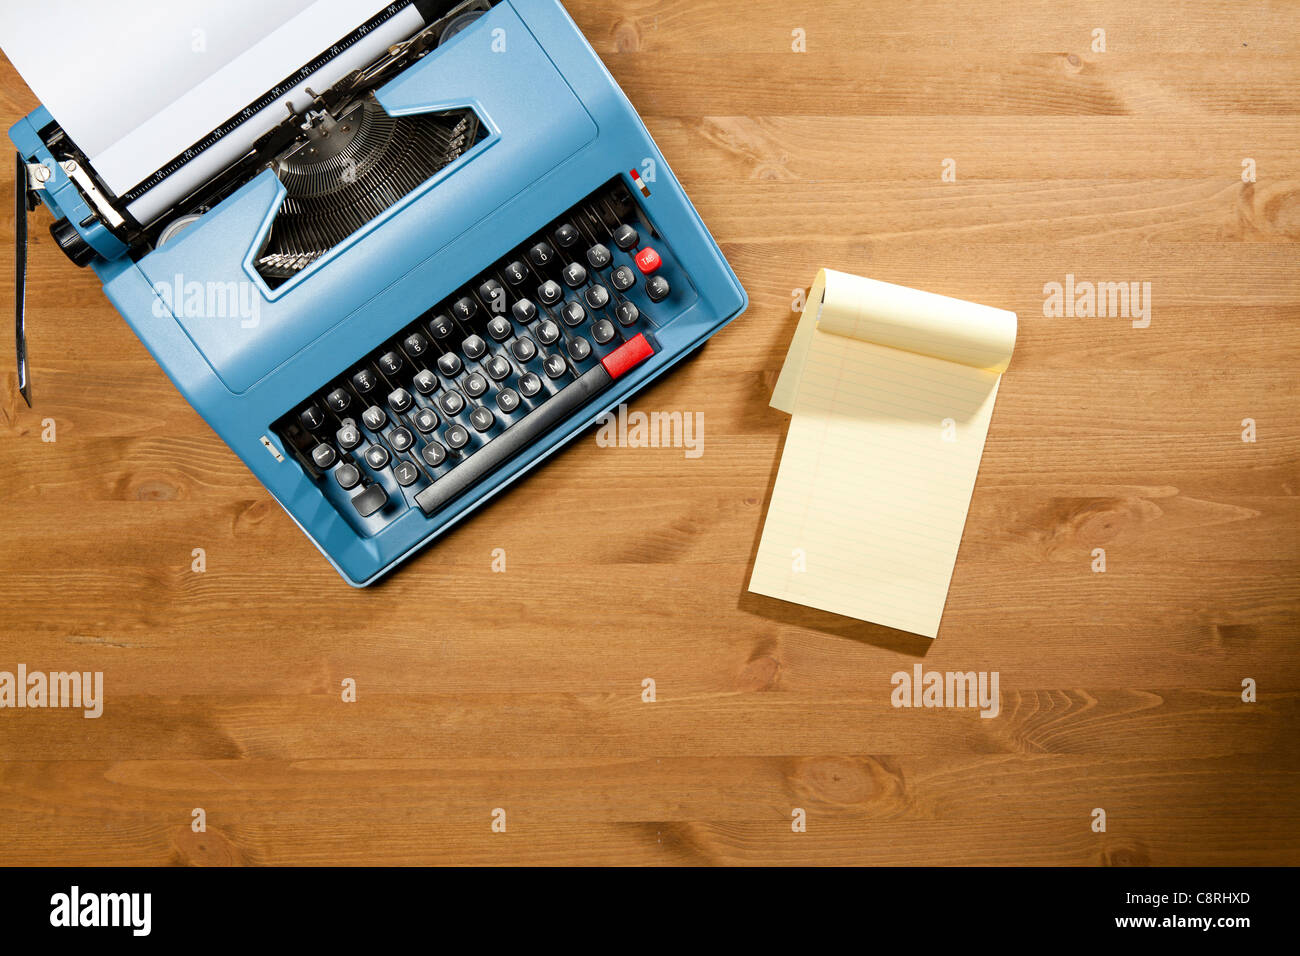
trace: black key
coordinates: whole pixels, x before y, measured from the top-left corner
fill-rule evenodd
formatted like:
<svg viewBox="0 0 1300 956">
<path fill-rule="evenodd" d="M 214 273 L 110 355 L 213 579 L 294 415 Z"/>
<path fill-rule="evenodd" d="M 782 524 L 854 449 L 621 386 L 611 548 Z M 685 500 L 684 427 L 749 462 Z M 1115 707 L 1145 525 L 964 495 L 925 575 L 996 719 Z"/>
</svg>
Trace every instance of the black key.
<svg viewBox="0 0 1300 956">
<path fill-rule="evenodd" d="M 484 406 L 476 406 L 470 411 L 469 418 L 471 423 L 477 431 L 482 432 L 488 431 L 494 423 L 495 420 L 491 410 Z"/>
<path fill-rule="evenodd" d="M 511 350 L 517 360 L 522 363 L 527 362 L 536 356 L 537 350 L 535 345 L 532 340 L 525 337 L 520 337 L 511 346 Z"/>
<path fill-rule="evenodd" d="M 386 448 L 380 445 L 372 444 L 365 451 L 364 456 L 367 463 L 372 469 L 378 470 L 387 466 L 390 460 L 390 455 Z"/>
<path fill-rule="evenodd" d="M 508 264 L 503 270 L 507 280 L 511 284 L 517 286 L 528 280 L 528 272 L 526 266 L 521 262 L 516 260 Z"/>
<path fill-rule="evenodd" d="M 563 291 L 561 286 L 553 280 L 547 280 L 538 288 L 538 298 L 545 306 L 552 306 L 559 302 L 563 296 Z"/>
<path fill-rule="evenodd" d="M 371 392 L 377 387 L 378 383 L 377 377 L 368 369 L 363 368 L 357 371 L 352 377 L 352 383 L 354 387 L 360 394 L 365 395 Z"/>
<path fill-rule="evenodd" d="M 442 374 L 449 377 L 453 377 L 461 372 L 463 368 L 463 363 L 459 356 L 454 353 L 448 352 L 439 357 L 437 365 Z"/>
<path fill-rule="evenodd" d="M 382 429 L 387 422 L 387 416 L 383 408 L 373 405 L 364 410 L 362 414 L 362 420 L 366 427 L 372 431 L 378 431 Z"/>
<path fill-rule="evenodd" d="M 486 379 L 478 373 L 472 373 L 465 378 L 462 384 L 465 392 L 470 398 L 477 398 L 484 394 L 488 389 L 488 383 Z"/>
<path fill-rule="evenodd" d="M 451 416 L 458 414 L 464 408 L 465 402 L 463 397 L 457 392 L 453 390 L 449 390 L 438 397 L 438 402 L 446 415 Z"/>
<path fill-rule="evenodd" d="M 588 306 L 593 309 L 601 309 L 608 305 L 610 298 L 608 290 L 603 285 L 594 285 L 586 290 L 585 296 Z"/>
<path fill-rule="evenodd" d="M 579 263 L 574 262 L 564 267 L 562 275 L 566 284 L 571 288 L 576 288 L 586 283 L 588 276 L 587 270 Z"/>
<path fill-rule="evenodd" d="M 413 484 L 419 478 L 420 472 L 413 463 L 406 461 L 398 463 L 394 468 L 393 474 L 398 484 L 403 487 L 407 487 Z"/>
<path fill-rule="evenodd" d="M 635 228 L 626 224 L 621 224 L 614 232 L 613 237 L 615 242 L 619 248 L 625 251 L 629 251 L 639 244 L 639 235 Z"/>
<path fill-rule="evenodd" d="M 569 248 L 579 241 L 580 235 L 574 226 L 567 223 L 558 226 L 555 232 L 555 237 L 558 244 L 563 248 Z"/>
<path fill-rule="evenodd" d="M 611 272 L 611 283 L 617 291 L 622 292 L 626 291 L 634 285 L 636 281 L 635 274 L 631 268 L 625 265 L 620 265 Z"/>
<path fill-rule="evenodd" d="M 415 496 L 415 501 L 426 515 L 433 515 L 451 501 L 459 497 L 504 463 L 508 462 L 543 436 L 610 383 L 610 376 L 603 366 L 597 366 L 567 386 L 534 411 L 493 439 L 449 473 Z"/>
<path fill-rule="evenodd" d="M 323 410 L 316 405 L 312 405 L 303 410 L 300 415 L 300 421 L 304 429 L 312 431 L 320 427 L 324 424 L 325 418 Z"/>
<path fill-rule="evenodd" d="M 432 467 L 438 467 L 445 461 L 447 456 L 445 448 L 439 443 L 435 441 L 429 441 L 421 451 L 421 455 L 425 462 Z"/>
<path fill-rule="evenodd" d="M 431 409 L 425 408 L 421 408 L 413 415 L 412 419 L 415 426 L 420 432 L 426 434 L 430 432 L 438 425 L 439 421 L 436 415 Z"/>
<path fill-rule="evenodd" d="M 390 408 L 396 413 L 401 414 L 411 407 L 413 403 L 413 399 L 410 393 L 406 389 L 399 388 L 390 393 L 387 400 Z"/>
<path fill-rule="evenodd" d="M 609 265 L 612 259 L 610 251 L 604 244 L 598 243 L 590 248 L 587 252 L 587 261 L 593 269 L 602 269 Z"/>
<path fill-rule="evenodd" d="M 469 442 L 469 434 L 467 430 L 459 424 L 453 424 L 447 428 L 444 436 L 445 440 L 448 446 L 455 450 L 463 448 Z"/>
<path fill-rule="evenodd" d="M 487 323 L 487 330 L 492 338 L 499 342 L 504 341 L 513 334 L 513 328 L 508 320 L 500 316 L 495 316 Z"/>
<path fill-rule="evenodd" d="M 656 275 L 649 278 L 646 282 L 646 292 L 651 301 L 657 303 L 662 301 L 667 298 L 671 291 L 668 281 L 662 276 Z"/>
<path fill-rule="evenodd" d="M 349 490 L 357 485 L 361 479 L 360 471 L 352 463 L 343 463 L 334 472 L 338 484 L 345 490 Z"/>
<path fill-rule="evenodd" d="M 574 336 L 567 344 L 568 351 L 574 361 L 582 361 L 590 357 L 592 349 L 590 343 L 584 338 L 580 336 Z"/>
<path fill-rule="evenodd" d="M 516 302 L 512 308 L 512 312 L 516 321 L 525 325 L 531 323 L 537 316 L 537 309 L 534 303 L 528 299 L 521 299 Z"/>
<path fill-rule="evenodd" d="M 521 401 L 518 393 L 509 388 L 504 388 L 497 394 L 496 401 L 498 406 L 501 411 L 508 414 L 516 410 L 519 406 Z"/>
<path fill-rule="evenodd" d="M 620 323 L 625 326 L 633 326 L 639 318 L 639 311 L 635 304 L 629 301 L 624 301 L 619 303 L 615 310 L 616 317 Z"/>
<path fill-rule="evenodd" d="M 479 335 L 471 335 L 462 342 L 462 349 L 466 356 L 472 360 L 476 360 L 482 357 L 487 351 L 487 346 L 485 341 Z"/>
<path fill-rule="evenodd" d="M 492 379 L 496 381 L 501 381 L 508 377 L 512 370 L 510 363 L 502 355 L 493 355 L 484 363 L 484 367 Z"/>
<path fill-rule="evenodd" d="M 335 450 L 331 445 L 324 443 L 319 443 L 312 449 L 311 456 L 318 468 L 325 470 L 332 466 L 337 459 L 337 454 Z"/>
<path fill-rule="evenodd" d="M 414 359 L 418 358 L 424 354 L 428 349 L 429 345 L 427 340 L 423 336 L 418 333 L 414 333 L 405 338 L 403 343 L 403 347 L 408 356 Z"/>
<path fill-rule="evenodd" d="M 453 334 L 455 327 L 453 322 L 447 316 L 439 314 L 433 317 L 429 323 L 429 329 L 432 336 L 437 340 L 445 340 Z"/>
<path fill-rule="evenodd" d="M 381 509 L 388 501 L 387 495 L 382 486 L 378 484 L 373 484 L 351 500 L 358 513 L 363 517 L 368 517 Z"/>
<path fill-rule="evenodd" d="M 360 431 L 352 421 L 348 419 L 338 431 L 336 435 L 337 440 L 341 448 L 345 451 L 350 451 L 357 447 L 362 441 L 362 435 Z"/>
<path fill-rule="evenodd" d="M 477 305 L 472 298 L 467 296 L 459 299 L 452 306 L 452 312 L 453 316 L 463 322 L 471 318 L 477 310 Z"/>
<path fill-rule="evenodd" d="M 572 327 L 576 327 L 582 324 L 586 319 L 586 312 L 582 305 L 574 299 L 566 302 L 561 312 L 561 315 L 566 324 Z"/>
<path fill-rule="evenodd" d="M 529 372 L 521 377 L 519 381 L 519 388 L 523 395 L 530 398 L 539 393 L 542 389 L 542 381 L 535 373 Z"/>
<path fill-rule="evenodd" d="M 398 427 L 388 434 L 388 439 L 395 452 L 404 452 L 410 448 L 414 442 L 414 438 L 411 432 L 405 427 Z"/>
<path fill-rule="evenodd" d="M 387 375 L 392 376 L 396 375 L 400 370 L 403 364 L 401 355 L 393 350 L 385 353 L 379 358 L 377 363 L 381 371 Z"/>
<path fill-rule="evenodd" d="M 494 279 L 489 279 L 480 285 L 478 292 L 480 297 L 487 305 L 490 311 L 496 314 L 503 314 L 506 310 L 506 297 L 504 288 Z"/>
<path fill-rule="evenodd" d="M 557 353 L 552 353 L 546 357 L 543 363 L 544 370 L 549 377 L 553 379 L 557 379 L 563 376 L 567 371 L 568 367 L 562 356 Z"/>
<path fill-rule="evenodd" d="M 325 399 L 328 406 L 337 413 L 341 413 L 347 410 L 351 403 L 351 395 L 347 390 L 339 388 L 330 392 Z"/>
<path fill-rule="evenodd" d="M 437 378 L 430 370 L 424 369 L 417 373 L 414 379 L 414 385 L 420 393 L 426 395 L 430 394 L 437 388 L 438 382 Z"/>
<path fill-rule="evenodd" d="M 539 324 L 535 332 L 538 339 L 543 345 L 551 345 L 558 341 L 561 335 L 560 327 L 553 321 L 548 319 Z"/>
<path fill-rule="evenodd" d="M 529 250 L 529 259 L 536 267 L 541 268 L 550 264 L 555 255 L 554 251 L 548 243 L 544 242 L 540 242 L 534 246 Z"/>
<path fill-rule="evenodd" d="M 614 326 L 608 319 L 601 319 L 593 324 L 591 332 L 592 336 L 598 344 L 603 345 L 607 344 L 615 338 L 616 331 Z"/>
</svg>

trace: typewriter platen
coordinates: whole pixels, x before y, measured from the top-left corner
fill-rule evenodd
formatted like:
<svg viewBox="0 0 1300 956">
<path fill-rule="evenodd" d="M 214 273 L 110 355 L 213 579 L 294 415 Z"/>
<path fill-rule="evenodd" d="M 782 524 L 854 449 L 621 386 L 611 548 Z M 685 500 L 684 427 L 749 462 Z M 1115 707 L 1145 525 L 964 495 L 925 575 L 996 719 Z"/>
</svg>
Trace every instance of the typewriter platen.
<svg viewBox="0 0 1300 956">
<path fill-rule="evenodd" d="M 54 235 L 73 260 L 97 271 L 107 295 L 188 400 L 239 455 L 350 584 L 371 583 L 700 345 L 745 308 L 745 293 L 624 95 L 556 0 L 467 0 L 457 3 L 391 3 L 320 56 L 327 60 L 400 17 L 419 26 L 260 132 L 251 146 L 180 196 L 175 181 L 249 116 L 263 116 L 284 91 L 276 89 L 146 179 L 116 194 L 44 107 L 16 125 L 20 209 L 42 199 L 56 216 Z M 324 60 L 316 60 L 294 76 L 311 76 Z"/>
</svg>

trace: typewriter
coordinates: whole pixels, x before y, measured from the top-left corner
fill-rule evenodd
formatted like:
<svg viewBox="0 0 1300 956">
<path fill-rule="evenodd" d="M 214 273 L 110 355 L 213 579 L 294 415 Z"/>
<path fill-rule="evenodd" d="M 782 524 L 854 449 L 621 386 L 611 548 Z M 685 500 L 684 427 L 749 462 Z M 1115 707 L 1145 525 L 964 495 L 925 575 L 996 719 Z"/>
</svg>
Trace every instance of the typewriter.
<svg viewBox="0 0 1300 956">
<path fill-rule="evenodd" d="M 5 49 L 44 104 L 10 130 L 17 148 L 19 384 L 30 404 L 22 291 L 27 213 L 43 203 L 56 218 L 50 232 L 74 263 L 94 269 L 108 297 L 186 399 L 238 455 L 347 581 L 358 588 L 374 582 L 700 346 L 747 307 L 747 296 L 625 96 L 556 0 L 367 3 L 363 0 L 240 0 L 251 17 L 282 6 L 271 53 L 262 45 L 173 101 L 131 133 L 99 129 L 106 111 L 81 109 L 62 88 L 68 120 L 25 67 L 34 57 L 10 36 Z M 176 140 L 199 110 L 221 118 Z M 276 68 L 279 79 L 248 96 L 248 82 Z M 139 96 L 171 97 L 154 76 Z"/>
</svg>

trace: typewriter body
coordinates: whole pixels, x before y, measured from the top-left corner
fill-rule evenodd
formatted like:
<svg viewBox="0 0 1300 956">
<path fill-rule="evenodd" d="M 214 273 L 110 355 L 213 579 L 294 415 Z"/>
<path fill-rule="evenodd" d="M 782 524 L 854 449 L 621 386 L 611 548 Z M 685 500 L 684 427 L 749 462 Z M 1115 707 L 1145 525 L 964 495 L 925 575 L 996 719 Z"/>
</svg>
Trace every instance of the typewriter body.
<svg viewBox="0 0 1300 956">
<path fill-rule="evenodd" d="M 246 464 L 348 582 L 361 587 L 379 578 L 702 344 L 746 307 L 746 294 L 626 98 L 557 0 L 471 0 L 459 3 L 392 3 L 359 28 L 361 38 L 415 8 L 419 26 L 300 106 L 275 106 L 273 93 L 241 115 L 281 111 L 250 148 L 205 176 L 202 184 L 152 210 L 142 198 L 227 132 L 221 129 L 125 195 L 115 194 L 44 106 L 10 131 L 19 153 L 20 203 L 44 202 L 56 218 L 54 236 L 73 260 L 96 271 L 107 296 L 188 401 Z"/>
</svg>

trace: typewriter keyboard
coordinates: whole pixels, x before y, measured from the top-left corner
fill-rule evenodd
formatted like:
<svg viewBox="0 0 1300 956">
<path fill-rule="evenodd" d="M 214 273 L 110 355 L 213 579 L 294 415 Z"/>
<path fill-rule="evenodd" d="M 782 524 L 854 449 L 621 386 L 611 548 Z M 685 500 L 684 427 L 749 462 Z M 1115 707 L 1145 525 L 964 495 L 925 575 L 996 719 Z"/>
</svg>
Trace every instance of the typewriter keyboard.
<svg viewBox="0 0 1300 956">
<path fill-rule="evenodd" d="M 627 371 L 655 353 L 655 322 L 650 314 L 682 295 L 661 243 L 620 178 L 604 186 L 307 397 L 273 425 L 276 434 L 331 501 L 362 533 L 373 533 L 413 506 L 431 517 L 516 456 Z"/>
</svg>

